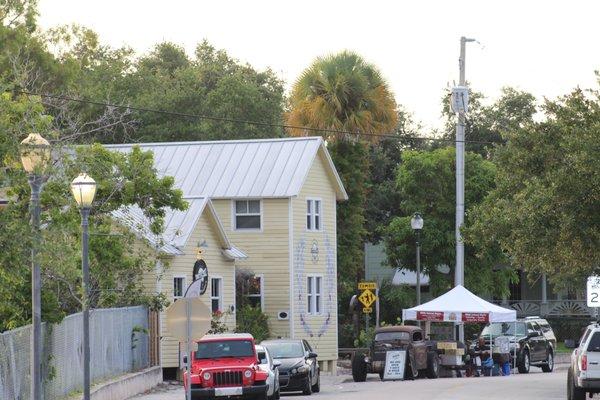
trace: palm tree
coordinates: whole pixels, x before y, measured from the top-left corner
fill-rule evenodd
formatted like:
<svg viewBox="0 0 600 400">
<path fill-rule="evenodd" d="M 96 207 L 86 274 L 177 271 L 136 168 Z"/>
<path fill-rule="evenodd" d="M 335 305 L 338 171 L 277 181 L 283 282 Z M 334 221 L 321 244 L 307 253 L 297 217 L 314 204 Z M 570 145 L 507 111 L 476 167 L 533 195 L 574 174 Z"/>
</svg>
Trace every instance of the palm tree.
<svg viewBox="0 0 600 400">
<path fill-rule="evenodd" d="M 290 110 L 286 115 L 286 123 L 291 126 L 307 127 L 319 129 L 340 130 L 361 133 L 381 134 L 393 131 L 397 124 L 397 107 L 393 96 L 377 68 L 355 53 L 348 51 L 344 51 L 337 54 L 317 58 L 301 75 L 294 85 L 290 99 Z M 329 139 L 358 138 L 355 136 L 324 132 Z M 309 131 L 302 129 L 292 128 L 288 131 L 295 136 L 305 136 Z M 369 141 L 376 141 L 377 136 L 362 136 Z"/>
<path fill-rule="evenodd" d="M 379 134 L 393 132 L 397 126 L 398 116 L 396 102 L 385 81 L 375 66 L 368 63 L 358 55 L 348 51 L 316 59 L 301 75 L 294 85 L 290 98 L 290 107 L 285 116 L 289 134 L 296 136 L 305 136 L 311 134 L 323 134 L 328 142 L 328 147 L 350 199 L 337 207 L 338 274 L 339 312 L 345 313 L 345 306 L 356 289 L 356 284 L 363 277 L 363 244 L 366 236 L 365 219 L 365 208 L 369 176 L 369 148 L 366 142 L 376 143 L 381 137 L 357 134 Z M 353 133 L 331 132 L 345 131 Z M 301 127 L 317 129 L 309 130 Z"/>
</svg>

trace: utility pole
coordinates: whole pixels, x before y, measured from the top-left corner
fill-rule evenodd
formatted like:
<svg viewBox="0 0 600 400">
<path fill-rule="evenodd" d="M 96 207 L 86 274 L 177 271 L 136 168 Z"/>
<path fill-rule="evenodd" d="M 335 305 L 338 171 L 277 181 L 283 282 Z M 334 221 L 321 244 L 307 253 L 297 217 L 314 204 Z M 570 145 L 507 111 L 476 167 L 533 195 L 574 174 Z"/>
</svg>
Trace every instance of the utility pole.
<svg viewBox="0 0 600 400">
<path fill-rule="evenodd" d="M 465 210 L 464 197 L 465 173 L 465 115 L 467 107 L 468 97 L 468 92 L 466 93 L 467 99 L 463 99 L 463 106 L 458 108 L 458 119 L 456 127 L 456 218 L 455 227 L 456 249 L 455 286 L 460 285 L 464 285 L 464 245 L 461 233 L 460 231 L 464 222 L 464 214 Z M 466 55 L 466 43 L 475 41 L 474 39 L 470 39 L 463 36 L 460 40 L 459 79 L 459 87 L 463 88 L 466 87 L 465 71 Z M 459 326 L 459 340 L 464 343 L 464 327 L 461 323 Z"/>
</svg>

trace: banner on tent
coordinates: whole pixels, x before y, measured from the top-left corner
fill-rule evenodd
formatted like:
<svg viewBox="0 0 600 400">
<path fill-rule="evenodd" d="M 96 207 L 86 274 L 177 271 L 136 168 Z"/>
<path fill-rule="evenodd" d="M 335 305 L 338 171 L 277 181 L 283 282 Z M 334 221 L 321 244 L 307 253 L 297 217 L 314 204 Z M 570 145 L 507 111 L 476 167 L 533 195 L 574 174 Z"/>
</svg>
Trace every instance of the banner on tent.
<svg viewBox="0 0 600 400">
<path fill-rule="evenodd" d="M 417 320 L 425 321 L 444 322 L 456 322 L 479 323 L 485 323 L 489 322 L 489 313 L 471 313 L 449 312 L 420 311 L 417 311 L 416 316 Z"/>
</svg>

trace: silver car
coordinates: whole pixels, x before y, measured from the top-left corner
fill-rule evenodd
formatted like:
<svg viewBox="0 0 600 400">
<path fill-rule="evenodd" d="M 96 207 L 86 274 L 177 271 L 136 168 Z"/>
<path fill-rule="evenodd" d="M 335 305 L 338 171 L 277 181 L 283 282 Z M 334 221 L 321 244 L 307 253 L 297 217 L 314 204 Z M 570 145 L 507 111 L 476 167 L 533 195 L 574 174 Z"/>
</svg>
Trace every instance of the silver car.
<svg viewBox="0 0 600 400">
<path fill-rule="evenodd" d="M 279 373 L 278 368 L 281 364 L 281 362 L 275 360 L 274 361 L 269 352 L 264 346 L 260 345 L 256 345 L 256 351 L 259 363 L 259 368 L 268 373 L 268 377 L 267 382 L 268 386 L 267 395 L 270 400 L 276 400 L 280 399 Z"/>
</svg>

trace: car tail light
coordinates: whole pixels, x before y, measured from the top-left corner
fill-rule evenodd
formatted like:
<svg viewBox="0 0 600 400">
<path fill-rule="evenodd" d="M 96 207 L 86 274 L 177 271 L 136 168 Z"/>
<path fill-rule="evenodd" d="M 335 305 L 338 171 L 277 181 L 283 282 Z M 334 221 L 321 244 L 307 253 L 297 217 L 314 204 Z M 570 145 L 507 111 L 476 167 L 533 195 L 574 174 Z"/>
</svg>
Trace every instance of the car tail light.
<svg viewBox="0 0 600 400">
<path fill-rule="evenodd" d="M 587 369 L 587 355 L 583 354 L 581 358 L 581 365 L 580 369 L 583 371 L 586 371 Z"/>
</svg>

